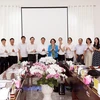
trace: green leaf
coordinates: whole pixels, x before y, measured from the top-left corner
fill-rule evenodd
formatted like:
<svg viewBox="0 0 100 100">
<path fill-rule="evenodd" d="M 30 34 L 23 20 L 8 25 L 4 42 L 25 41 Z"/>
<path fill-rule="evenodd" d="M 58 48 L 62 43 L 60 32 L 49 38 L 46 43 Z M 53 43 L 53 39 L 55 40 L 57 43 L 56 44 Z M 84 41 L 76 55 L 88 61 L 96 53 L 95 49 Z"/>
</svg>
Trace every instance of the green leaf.
<svg viewBox="0 0 100 100">
<path fill-rule="evenodd" d="M 45 78 L 45 74 L 42 78 L 37 81 L 38 86 L 39 85 L 43 84 L 47 84 L 51 87 L 57 86 L 58 84 L 57 80 L 53 78 L 47 79 Z"/>
</svg>

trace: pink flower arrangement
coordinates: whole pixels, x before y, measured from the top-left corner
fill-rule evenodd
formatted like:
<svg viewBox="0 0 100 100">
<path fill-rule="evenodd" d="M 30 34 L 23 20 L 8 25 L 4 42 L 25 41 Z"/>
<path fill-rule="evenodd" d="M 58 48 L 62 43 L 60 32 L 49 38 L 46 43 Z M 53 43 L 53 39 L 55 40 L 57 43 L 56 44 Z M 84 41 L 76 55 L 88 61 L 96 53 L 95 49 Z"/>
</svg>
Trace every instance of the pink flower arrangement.
<svg viewBox="0 0 100 100">
<path fill-rule="evenodd" d="M 63 74 L 65 71 L 65 69 L 56 64 L 46 65 L 43 63 L 34 63 L 32 67 L 31 66 L 30 71 L 31 75 L 33 75 L 39 78 L 40 79 L 36 82 L 40 85 L 43 84 L 47 84 L 52 87 L 55 85 L 57 85 L 57 80 L 61 77 L 67 78 L 68 77 L 64 74 Z"/>
</svg>

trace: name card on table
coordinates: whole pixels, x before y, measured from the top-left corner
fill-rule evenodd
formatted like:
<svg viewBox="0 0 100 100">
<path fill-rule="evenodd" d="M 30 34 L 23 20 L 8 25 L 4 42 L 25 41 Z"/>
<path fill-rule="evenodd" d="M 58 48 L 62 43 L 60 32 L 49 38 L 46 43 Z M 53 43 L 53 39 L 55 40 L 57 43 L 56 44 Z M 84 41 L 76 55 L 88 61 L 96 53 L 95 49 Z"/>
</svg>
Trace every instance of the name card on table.
<svg viewBox="0 0 100 100">
<path fill-rule="evenodd" d="M 98 85 L 98 93 L 100 96 L 100 82 Z"/>
<path fill-rule="evenodd" d="M 83 70 L 81 70 L 81 77 L 84 78 L 85 76 L 85 71 Z"/>
<path fill-rule="evenodd" d="M 94 88 L 97 89 L 98 89 L 99 79 L 98 81 L 95 77 L 94 80 Z"/>
</svg>

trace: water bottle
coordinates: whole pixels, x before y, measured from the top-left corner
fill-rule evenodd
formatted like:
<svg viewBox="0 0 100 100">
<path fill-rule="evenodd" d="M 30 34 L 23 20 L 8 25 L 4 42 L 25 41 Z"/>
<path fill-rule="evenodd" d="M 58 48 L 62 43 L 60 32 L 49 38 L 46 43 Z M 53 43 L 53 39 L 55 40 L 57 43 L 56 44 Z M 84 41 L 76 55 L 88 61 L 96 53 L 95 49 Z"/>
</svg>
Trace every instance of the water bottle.
<svg viewBox="0 0 100 100">
<path fill-rule="evenodd" d="M 64 78 L 62 78 L 60 83 L 59 84 L 58 91 L 60 96 L 61 95 L 65 95 L 65 83 Z"/>
</svg>

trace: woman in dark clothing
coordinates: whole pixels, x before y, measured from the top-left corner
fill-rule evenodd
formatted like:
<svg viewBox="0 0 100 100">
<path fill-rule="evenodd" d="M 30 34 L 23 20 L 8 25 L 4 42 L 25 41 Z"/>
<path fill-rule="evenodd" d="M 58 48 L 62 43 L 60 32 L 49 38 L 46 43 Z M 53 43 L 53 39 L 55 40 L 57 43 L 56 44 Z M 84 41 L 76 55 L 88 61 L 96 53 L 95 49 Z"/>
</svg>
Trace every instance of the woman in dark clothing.
<svg viewBox="0 0 100 100">
<path fill-rule="evenodd" d="M 93 50 L 94 50 L 92 61 L 92 66 L 100 66 L 100 46 L 99 42 L 100 42 L 98 37 L 97 36 L 94 40 Z"/>
</svg>

